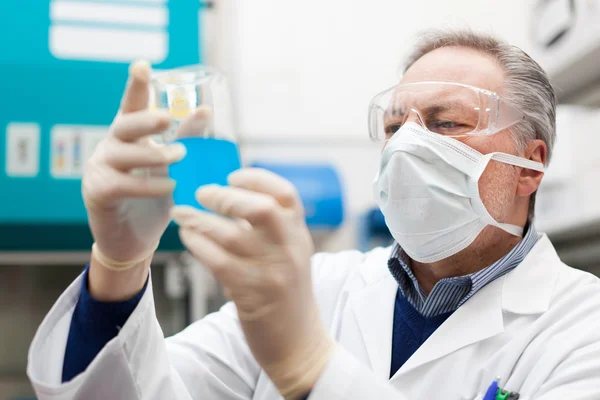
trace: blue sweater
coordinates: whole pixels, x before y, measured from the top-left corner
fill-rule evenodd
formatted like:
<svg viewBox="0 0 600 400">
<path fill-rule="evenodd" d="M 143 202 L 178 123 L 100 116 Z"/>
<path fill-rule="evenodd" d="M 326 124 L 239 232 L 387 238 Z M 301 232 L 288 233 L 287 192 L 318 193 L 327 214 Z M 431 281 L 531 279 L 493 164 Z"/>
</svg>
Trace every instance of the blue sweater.
<svg viewBox="0 0 600 400">
<path fill-rule="evenodd" d="M 392 344 L 392 352 L 390 374 L 390 379 L 431 335 L 439 327 L 448 319 L 453 312 L 447 312 L 431 317 L 425 317 L 418 312 L 402 294 L 401 290 L 398 290 L 395 301 L 394 314 Z"/>
<path fill-rule="evenodd" d="M 80 296 L 72 317 L 65 353 L 62 375 L 62 381 L 67 382 L 85 370 L 104 346 L 112 339 L 116 337 L 119 331 L 133 312 L 145 292 L 148 282 L 144 286 L 143 290 L 136 296 L 128 301 L 120 302 L 101 302 L 92 298 L 88 290 L 88 267 L 84 272 Z"/>
</svg>

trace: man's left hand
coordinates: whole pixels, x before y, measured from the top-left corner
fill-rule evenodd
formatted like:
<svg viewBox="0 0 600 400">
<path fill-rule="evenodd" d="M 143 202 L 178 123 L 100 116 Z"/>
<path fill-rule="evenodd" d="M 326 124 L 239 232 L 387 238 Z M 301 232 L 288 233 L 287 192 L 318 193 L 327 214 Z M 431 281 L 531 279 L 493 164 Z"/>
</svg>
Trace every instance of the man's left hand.
<svg viewBox="0 0 600 400">
<path fill-rule="evenodd" d="M 311 259 L 314 249 L 311 237 L 305 222 L 302 204 L 294 187 L 290 182 L 270 172 L 259 169 L 243 169 L 229 175 L 229 187 L 213 185 L 201 187 L 196 194 L 199 203 L 221 215 L 201 211 L 190 207 L 176 207 L 171 214 L 180 227 L 180 237 L 187 248 L 199 261 L 211 270 L 224 287 L 225 293 L 236 305 L 241 325 L 251 350 L 257 360 L 281 393 L 287 399 L 300 398 L 311 390 L 327 363 L 334 345 L 320 318 L 312 288 L 311 273 Z"/>
</svg>

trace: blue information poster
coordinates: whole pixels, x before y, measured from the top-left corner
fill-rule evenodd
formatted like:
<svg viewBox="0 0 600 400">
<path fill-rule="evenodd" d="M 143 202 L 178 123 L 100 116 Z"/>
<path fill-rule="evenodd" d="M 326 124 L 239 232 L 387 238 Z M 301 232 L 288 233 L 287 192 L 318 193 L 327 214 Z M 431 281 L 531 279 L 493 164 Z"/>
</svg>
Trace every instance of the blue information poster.
<svg viewBox="0 0 600 400">
<path fill-rule="evenodd" d="M 3 0 L 0 4 L 0 35 L 3 39 L 0 43 L 0 251 L 51 250 L 87 250 L 92 242 L 81 196 L 81 176 L 84 163 L 104 136 L 118 108 L 130 61 L 146 58 L 158 70 L 201 62 L 199 14 L 201 3 L 196 0 Z M 176 232 L 170 228 L 163 239 L 163 248 L 179 248 Z"/>
</svg>

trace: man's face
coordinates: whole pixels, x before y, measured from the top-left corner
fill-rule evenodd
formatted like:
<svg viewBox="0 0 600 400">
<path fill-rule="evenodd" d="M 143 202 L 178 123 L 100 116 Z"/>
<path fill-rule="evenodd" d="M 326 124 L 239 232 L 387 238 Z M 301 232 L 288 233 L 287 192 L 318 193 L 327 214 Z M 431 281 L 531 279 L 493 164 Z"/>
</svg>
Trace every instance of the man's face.
<svg viewBox="0 0 600 400">
<path fill-rule="evenodd" d="M 422 57 L 407 70 L 400 83 L 411 83 L 427 81 L 441 81 L 461 83 L 492 91 L 502 95 L 503 91 L 504 72 L 493 58 L 470 49 L 455 47 L 445 47 L 433 51 Z M 492 161 L 488 165 L 481 177 L 479 183 L 479 189 L 482 200 L 488 211 L 498 222 L 508 222 L 513 211 L 518 182 L 518 171 L 514 166 Z M 485 154 L 492 152 L 500 152 L 516 154 L 516 147 L 510 132 L 508 129 L 487 136 L 478 136 L 460 137 L 454 138 Z"/>
</svg>

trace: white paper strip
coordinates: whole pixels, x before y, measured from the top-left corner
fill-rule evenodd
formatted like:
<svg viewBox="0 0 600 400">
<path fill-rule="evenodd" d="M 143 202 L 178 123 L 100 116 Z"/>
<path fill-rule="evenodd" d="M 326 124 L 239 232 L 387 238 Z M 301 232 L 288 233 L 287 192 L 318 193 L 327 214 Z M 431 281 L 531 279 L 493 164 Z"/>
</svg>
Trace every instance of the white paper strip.
<svg viewBox="0 0 600 400">
<path fill-rule="evenodd" d="M 55 57 L 63 59 L 91 60 L 125 62 L 129 62 L 139 59 L 145 59 L 152 63 L 160 63 L 165 59 L 168 53 L 168 35 L 164 32 L 147 32 L 113 28 L 107 29 L 70 26 L 52 26 L 50 30 L 50 51 Z"/>
<path fill-rule="evenodd" d="M 168 26 L 168 10 L 163 6 L 136 6 L 116 4 L 93 3 L 55 0 L 51 2 L 50 9 L 50 18 L 53 23 L 69 21 L 82 23 L 89 22 L 138 25 L 162 28 Z"/>
</svg>

